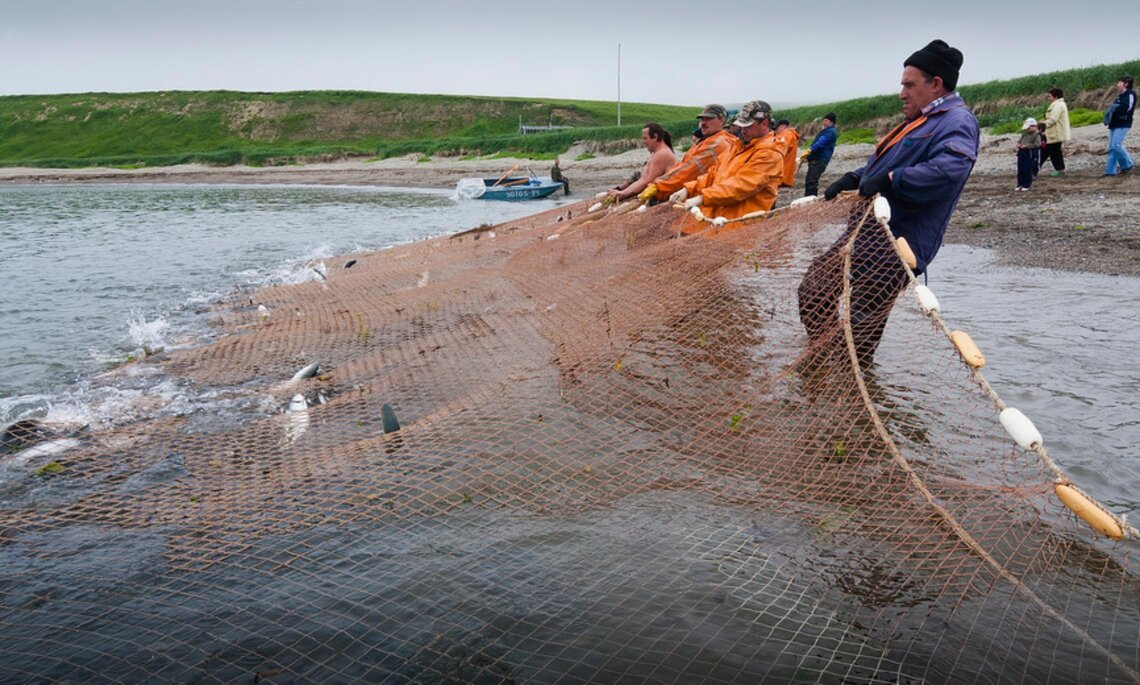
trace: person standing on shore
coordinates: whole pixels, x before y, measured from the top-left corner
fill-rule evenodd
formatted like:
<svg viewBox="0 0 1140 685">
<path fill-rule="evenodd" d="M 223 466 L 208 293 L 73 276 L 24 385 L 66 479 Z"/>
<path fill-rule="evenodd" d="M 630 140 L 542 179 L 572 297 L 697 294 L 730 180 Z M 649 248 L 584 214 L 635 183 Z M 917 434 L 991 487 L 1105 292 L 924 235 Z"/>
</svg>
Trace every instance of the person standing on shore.
<svg viewBox="0 0 1140 685">
<path fill-rule="evenodd" d="M 1104 123 L 1109 129 L 1109 140 L 1106 166 L 1104 176 L 1108 177 L 1130 173 L 1133 167 L 1133 162 L 1124 147 L 1124 141 L 1131 127 L 1136 103 L 1136 95 L 1133 89 L 1133 77 L 1125 74 L 1115 83 L 1119 95 L 1104 115 Z"/>
<path fill-rule="evenodd" d="M 689 182 L 669 197 L 673 203 L 684 203 L 685 208 L 702 207 L 704 217 L 734 219 L 753 212 L 770 210 L 777 198 L 779 184 L 783 177 L 783 145 L 777 141 L 772 130 L 771 107 L 766 101 L 756 100 L 744 104 L 734 124 L 740 128 L 740 143 L 733 154 L 725 157 L 710 171 Z M 689 227 L 686 232 L 697 229 Z"/>
<path fill-rule="evenodd" d="M 553 163 L 552 167 L 550 171 L 550 175 L 552 182 L 561 183 L 564 188 L 564 195 L 570 195 L 570 183 L 564 176 L 561 170 L 559 160 L 556 158 Z"/>
<path fill-rule="evenodd" d="M 1050 175 L 1055 177 L 1064 176 L 1065 165 L 1062 148 L 1062 144 L 1071 139 L 1071 130 L 1067 105 L 1063 98 L 1063 93 L 1062 89 L 1055 87 L 1046 92 L 1046 98 L 1049 102 L 1044 119 L 1046 140 L 1046 154 L 1053 167 L 1053 171 Z"/>
<path fill-rule="evenodd" d="M 904 60 L 900 95 L 905 119 L 879 142 L 865 166 L 843 176 L 826 190 L 825 199 L 834 200 L 840 192 L 857 189 L 863 198 L 886 197 L 892 209 L 891 232 L 896 238 L 905 238 L 916 257 L 915 274 L 922 274 L 938 252 L 950 219 L 978 156 L 980 132 L 978 121 L 955 90 L 963 60 L 962 52 L 936 39 Z M 850 258 L 850 321 L 856 353 L 861 364 L 872 361 L 897 296 L 904 290 L 909 280 L 889 237 L 873 227 L 860 231 L 859 212 L 853 212 L 846 231 L 828 250 L 813 261 L 798 289 L 800 318 L 815 352 L 832 351 L 846 342 L 839 318 L 844 286 L 843 249 L 856 231 Z"/>
<path fill-rule="evenodd" d="M 642 128 L 642 141 L 651 155 L 644 167 L 642 172 L 637 178 L 630 181 L 608 191 L 610 197 L 617 201 L 622 201 L 639 195 L 649 184 L 657 179 L 676 163 L 675 153 L 672 146 L 671 134 L 656 122 L 649 122 Z"/>
<path fill-rule="evenodd" d="M 650 184 L 638 196 L 644 202 L 650 202 L 659 197 L 666 197 L 680 189 L 686 183 L 695 179 L 715 167 L 719 159 L 732 154 L 736 144 L 736 138 L 723 129 L 728 110 L 718 104 L 708 104 L 697 117 L 699 121 L 699 127 L 694 133 L 698 138 L 686 152 L 680 162 Z"/>
<path fill-rule="evenodd" d="M 837 131 L 835 130 L 836 116 L 835 112 L 830 112 L 824 116 L 822 123 L 823 127 L 816 135 L 805 157 L 808 164 L 808 169 L 805 181 L 805 196 L 818 195 L 818 187 L 820 178 L 827 167 L 834 151 L 837 139 Z"/>
<path fill-rule="evenodd" d="M 1023 123 L 1022 131 L 1017 146 L 1017 184 L 1016 191 L 1027 191 L 1031 186 L 1035 176 L 1038 163 L 1041 140 L 1036 120 L 1030 116 Z"/>
</svg>

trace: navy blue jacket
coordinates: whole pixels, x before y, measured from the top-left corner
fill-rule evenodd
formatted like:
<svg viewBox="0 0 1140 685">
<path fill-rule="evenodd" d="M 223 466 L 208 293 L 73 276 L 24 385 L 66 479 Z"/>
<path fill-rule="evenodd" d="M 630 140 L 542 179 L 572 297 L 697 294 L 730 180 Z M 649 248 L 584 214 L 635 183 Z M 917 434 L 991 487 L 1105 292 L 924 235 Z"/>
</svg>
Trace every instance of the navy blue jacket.
<svg viewBox="0 0 1140 685">
<path fill-rule="evenodd" d="M 927 114 L 927 120 L 908 134 L 876 160 L 873 152 L 867 164 L 854 172 L 862 178 L 893 171 L 890 189 L 886 195 L 892 209 L 891 230 L 896 237 L 905 237 L 917 259 L 916 273 L 921 273 L 934 258 L 941 245 L 946 228 L 977 158 L 980 131 L 978 121 L 957 93 L 950 95 L 937 107 Z"/>
<path fill-rule="evenodd" d="M 1133 121 L 1133 117 L 1136 104 L 1136 95 L 1134 90 L 1130 88 L 1119 94 L 1117 98 L 1107 111 L 1105 115 L 1105 123 L 1110 129 L 1125 128 L 1131 128 Z"/>
<path fill-rule="evenodd" d="M 821 130 L 815 137 L 810 147 L 809 161 L 816 161 L 825 163 L 829 162 L 832 156 L 836 145 L 837 133 L 834 126 L 830 126 Z"/>
</svg>

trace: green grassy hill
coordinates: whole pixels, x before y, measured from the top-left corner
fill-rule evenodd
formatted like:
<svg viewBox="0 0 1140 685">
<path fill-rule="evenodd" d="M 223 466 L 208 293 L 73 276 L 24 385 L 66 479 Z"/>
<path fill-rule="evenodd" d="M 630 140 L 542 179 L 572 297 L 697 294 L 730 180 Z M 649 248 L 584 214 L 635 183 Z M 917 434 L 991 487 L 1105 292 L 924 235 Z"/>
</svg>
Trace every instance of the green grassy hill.
<svg viewBox="0 0 1140 685">
<path fill-rule="evenodd" d="M 570 126 L 580 129 L 616 128 L 616 104 L 607 102 L 329 91 L 266 93 L 172 91 L 159 93 L 0 96 L 0 165 L 68 166 L 98 164 L 139 164 L 158 165 L 192 161 L 223 164 L 240 162 L 259 163 L 303 157 L 451 152 L 461 154 L 499 151 L 511 139 L 517 138 L 518 124 Z M 623 102 L 622 118 L 636 132 L 644 121 L 691 119 L 700 108 Z"/>
<path fill-rule="evenodd" d="M 465 156 L 500 154 L 548 158 L 565 151 L 581 140 L 602 151 L 618 151 L 638 145 L 642 123 L 659 120 L 682 142 L 686 141 L 699 108 L 622 102 L 622 127 L 615 126 L 616 106 L 614 102 L 401 94 L 349 91 L 310 91 L 267 93 L 170 91 L 158 93 L 0 96 L 0 165 L 56 167 L 89 166 L 157 166 L 193 162 L 212 164 L 279 164 L 346 157 L 383 157 L 407 154 Z M 1140 75 L 1140 59 L 1121 64 L 1096 66 L 960 87 L 984 126 L 997 133 L 1016 131 L 1025 116 L 1041 117 L 1045 106 L 1043 92 L 1053 86 L 1064 88 L 1075 126 L 1095 122 L 1116 93 L 1112 86 L 1121 73 Z M 833 110 L 839 115 L 840 142 L 870 142 L 900 119 L 900 107 L 895 93 L 779 111 L 776 116 L 791 120 L 805 137 L 817 132 L 821 115 Z M 517 133 L 518 124 L 570 126 L 564 130 L 522 136 Z"/>
</svg>

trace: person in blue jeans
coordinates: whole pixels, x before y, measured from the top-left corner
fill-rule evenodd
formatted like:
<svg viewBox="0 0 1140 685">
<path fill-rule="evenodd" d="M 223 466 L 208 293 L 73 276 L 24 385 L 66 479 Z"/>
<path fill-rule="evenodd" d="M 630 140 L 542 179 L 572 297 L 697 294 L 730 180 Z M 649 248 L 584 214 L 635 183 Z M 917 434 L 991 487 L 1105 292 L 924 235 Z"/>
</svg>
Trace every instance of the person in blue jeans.
<svg viewBox="0 0 1140 685">
<path fill-rule="evenodd" d="M 1104 116 L 1104 123 L 1109 129 L 1109 141 L 1106 166 L 1104 176 L 1113 176 L 1130 173 L 1134 165 L 1124 146 L 1124 141 L 1131 127 L 1136 103 L 1136 95 L 1133 89 L 1134 82 L 1132 75 L 1121 76 L 1115 85 L 1119 94 Z"/>
</svg>

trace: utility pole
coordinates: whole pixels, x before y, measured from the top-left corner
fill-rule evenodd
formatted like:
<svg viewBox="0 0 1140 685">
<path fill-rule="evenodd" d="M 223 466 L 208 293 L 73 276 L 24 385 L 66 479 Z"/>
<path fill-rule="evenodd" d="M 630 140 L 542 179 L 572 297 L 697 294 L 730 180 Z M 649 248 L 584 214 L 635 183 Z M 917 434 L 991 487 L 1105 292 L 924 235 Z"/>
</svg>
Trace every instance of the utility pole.
<svg viewBox="0 0 1140 685">
<path fill-rule="evenodd" d="M 617 125 L 621 127 L 621 45 L 619 42 L 618 47 L 617 70 Z"/>
</svg>

